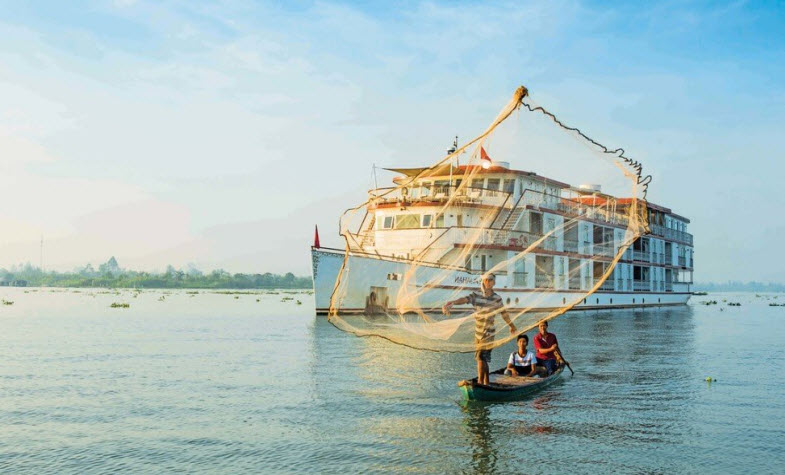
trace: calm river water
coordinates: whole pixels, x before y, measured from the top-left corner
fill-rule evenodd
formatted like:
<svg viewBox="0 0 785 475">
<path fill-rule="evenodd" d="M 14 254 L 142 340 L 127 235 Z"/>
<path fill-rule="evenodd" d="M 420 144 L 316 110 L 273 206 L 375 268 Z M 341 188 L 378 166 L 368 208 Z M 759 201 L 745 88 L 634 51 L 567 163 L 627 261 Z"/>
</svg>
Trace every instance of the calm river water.
<svg viewBox="0 0 785 475">
<path fill-rule="evenodd" d="M 276 473 L 306 472 L 521 473 L 675 472 L 684 473 L 785 471 L 785 307 L 769 307 L 769 302 L 785 302 L 785 295 L 719 294 L 695 298 L 689 307 L 571 313 L 550 325 L 577 373 L 527 400 L 516 403 L 461 405 L 456 382 L 474 373 L 473 355 L 416 351 L 376 338 L 359 338 L 333 328 L 324 317 L 314 317 L 310 294 L 271 293 L 233 294 L 146 291 L 142 293 L 0 288 L 0 297 L 15 304 L 0 307 L 0 471 L 39 473 L 175 472 Z M 494 367 L 513 349 L 494 350 Z M 111 302 L 128 302 L 131 308 L 110 308 Z M 721 301 L 717 306 L 698 305 L 709 298 Z M 740 307 L 728 307 L 722 300 L 742 303 Z M 719 381 L 707 384 L 707 375 Z"/>
</svg>

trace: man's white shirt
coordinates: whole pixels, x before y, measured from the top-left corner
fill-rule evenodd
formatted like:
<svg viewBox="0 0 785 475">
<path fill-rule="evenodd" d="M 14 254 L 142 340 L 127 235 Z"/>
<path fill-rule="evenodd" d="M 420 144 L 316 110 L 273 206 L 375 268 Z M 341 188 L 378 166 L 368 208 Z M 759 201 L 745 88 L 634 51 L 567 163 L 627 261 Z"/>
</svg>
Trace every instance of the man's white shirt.
<svg viewBox="0 0 785 475">
<path fill-rule="evenodd" d="M 534 353 L 529 349 L 523 358 L 518 353 L 518 351 L 513 352 L 508 360 L 508 364 L 512 364 L 515 366 L 519 366 L 523 367 L 536 364 L 537 361 Z"/>
</svg>

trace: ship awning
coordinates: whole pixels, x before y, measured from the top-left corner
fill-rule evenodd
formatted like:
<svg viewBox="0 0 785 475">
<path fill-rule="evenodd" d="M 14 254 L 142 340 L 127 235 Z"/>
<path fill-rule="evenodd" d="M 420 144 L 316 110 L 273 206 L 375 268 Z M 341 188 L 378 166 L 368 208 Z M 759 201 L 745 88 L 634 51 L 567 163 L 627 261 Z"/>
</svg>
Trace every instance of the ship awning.
<svg viewBox="0 0 785 475">
<path fill-rule="evenodd" d="M 402 174 L 408 177 L 412 177 L 416 176 L 424 171 L 429 169 L 429 167 L 418 167 L 414 168 L 384 168 L 384 170 Z M 441 167 L 437 167 L 433 169 L 433 173 L 430 175 L 437 175 L 443 172 L 449 173 L 449 165 L 442 165 Z"/>
</svg>

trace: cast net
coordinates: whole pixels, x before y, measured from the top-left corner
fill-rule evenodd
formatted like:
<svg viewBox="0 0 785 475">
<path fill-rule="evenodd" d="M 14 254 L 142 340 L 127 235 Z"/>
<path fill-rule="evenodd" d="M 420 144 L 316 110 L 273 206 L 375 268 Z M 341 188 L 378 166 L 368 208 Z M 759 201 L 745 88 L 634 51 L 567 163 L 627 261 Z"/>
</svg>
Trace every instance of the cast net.
<svg viewBox="0 0 785 475">
<path fill-rule="evenodd" d="M 340 221 L 340 232 L 345 241 L 345 256 L 335 279 L 328 319 L 338 328 L 363 336 L 375 335 L 411 347 L 439 351 L 466 352 L 494 348 L 535 327 L 540 321 L 553 319 L 576 306 L 613 305 L 613 291 L 633 290 L 631 244 L 648 230 L 645 198 L 650 177 L 643 177 L 641 164 L 625 156 L 622 149 L 609 149 L 577 129 L 568 126 L 546 109 L 533 103 L 525 87 L 520 87 L 488 128 L 472 140 L 453 149 L 431 166 L 394 169 L 393 186 L 371 189 L 367 201 L 346 211 Z"/>
</svg>

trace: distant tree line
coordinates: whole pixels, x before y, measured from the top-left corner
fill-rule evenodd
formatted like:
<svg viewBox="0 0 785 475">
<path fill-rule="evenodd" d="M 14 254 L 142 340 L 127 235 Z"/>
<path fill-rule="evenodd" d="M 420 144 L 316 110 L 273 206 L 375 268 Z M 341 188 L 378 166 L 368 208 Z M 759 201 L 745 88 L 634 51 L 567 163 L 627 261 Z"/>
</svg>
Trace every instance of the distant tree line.
<svg viewBox="0 0 785 475">
<path fill-rule="evenodd" d="M 696 283 L 693 287 L 694 291 L 718 292 L 729 291 L 767 292 L 785 292 L 785 284 L 775 283 L 766 283 L 753 281 L 747 282 L 729 281 L 724 283 Z"/>
<path fill-rule="evenodd" d="M 185 270 L 177 269 L 169 265 L 164 273 L 151 273 L 122 269 L 115 258 L 111 257 L 108 261 L 100 265 L 97 270 L 90 264 L 70 272 L 43 271 L 29 264 L 13 267 L 9 270 L 0 268 L 0 285 L 18 285 L 22 283 L 28 286 L 45 287 L 97 287 L 120 288 L 166 288 L 223 289 L 303 289 L 312 287 L 311 277 L 298 277 L 291 273 L 282 275 L 269 273 L 255 274 L 230 273 L 220 269 L 205 273 L 192 266 Z"/>
</svg>

